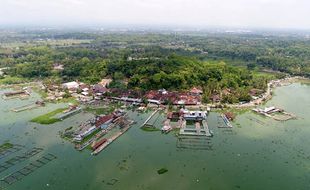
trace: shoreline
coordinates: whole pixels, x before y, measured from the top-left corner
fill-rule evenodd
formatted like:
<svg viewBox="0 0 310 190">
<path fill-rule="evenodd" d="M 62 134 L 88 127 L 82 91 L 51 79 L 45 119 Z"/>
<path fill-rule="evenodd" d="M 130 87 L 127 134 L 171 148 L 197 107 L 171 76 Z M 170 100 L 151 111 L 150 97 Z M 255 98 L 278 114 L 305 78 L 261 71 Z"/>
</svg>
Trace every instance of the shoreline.
<svg viewBox="0 0 310 190">
<path fill-rule="evenodd" d="M 295 77 L 290 77 L 282 79 L 272 80 L 268 82 L 266 92 L 262 94 L 262 97 L 244 104 L 224 104 L 227 108 L 231 108 L 244 109 L 255 107 L 259 105 L 263 104 L 269 101 L 273 96 L 273 90 L 278 87 L 286 86 L 305 80 L 309 81 L 309 78 L 307 78 L 299 76 L 293 76 Z"/>
<path fill-rule="evenodd" d="M 272 80 L 268 82 L 266 91 L 261 95 L 263 96 L 259 98 L 246 103 L 242 104 L 237 103 L 233 104 L 220 103 L 214 104 L 203 104 L 199 105 L 187 106 L 186 107 L 194 109 L 209 108 L 216 111 L 216 110 L 233 109 L 238 109 L 242 110 L 245 109 L 249 109 L 265 103 L 272 99 L 273 95 L 272 93 L 275 88 L 283 86 L 287 86 L 291 84 L 303 81 L 307 81 L 310 82 L 310 79 L 305 77 L 297 76 L 293 76 L 295 77 L 289 77 L 282 79 L 278 79 Z"/>
</svg>

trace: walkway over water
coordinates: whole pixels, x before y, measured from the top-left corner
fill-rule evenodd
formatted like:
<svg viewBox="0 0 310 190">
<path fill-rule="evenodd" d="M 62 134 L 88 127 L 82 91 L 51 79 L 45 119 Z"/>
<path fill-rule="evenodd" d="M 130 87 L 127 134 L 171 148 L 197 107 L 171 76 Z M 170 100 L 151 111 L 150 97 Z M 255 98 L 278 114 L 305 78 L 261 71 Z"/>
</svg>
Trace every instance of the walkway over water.
<svg viewBox="0 0 310 190">
<path fill-rule="evenodd" d="M 83 110 L 79 107 L 66 113 L 64 113 L 57 117 L 58 119 L 62 120 L 67 118 L 68 117 L 69 117 L 74 114 L 81 112 Z"/>
<path fill-rule="evenodd" d="M 156 109 L 146 120 L 141 126 L 141 127 L 145 127 L 143 126 L 148 125 L 148 123 L 152 118 L 160 109 Z"/>
</svg>

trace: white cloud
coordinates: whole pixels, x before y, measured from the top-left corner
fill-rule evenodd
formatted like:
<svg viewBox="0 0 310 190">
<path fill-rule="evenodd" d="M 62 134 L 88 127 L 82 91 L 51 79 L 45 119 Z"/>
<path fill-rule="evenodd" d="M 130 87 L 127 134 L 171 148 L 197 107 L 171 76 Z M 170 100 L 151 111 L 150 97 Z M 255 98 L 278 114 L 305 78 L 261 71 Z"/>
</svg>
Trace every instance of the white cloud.
<svg viewBox="0 0 310 190">
<path fill-rule="evenodd" d="M 71 24 L 111 23 L 115 22 L 120 23 L 163 24 L 212 26 L 235 26 L 291 28 L 310 28 L 310 13 L 309 9 L 310 5 L 310 1 L 306 0 L 52 0 L 0 0 L 0 24 L 32 24 Z"/>
</svg>

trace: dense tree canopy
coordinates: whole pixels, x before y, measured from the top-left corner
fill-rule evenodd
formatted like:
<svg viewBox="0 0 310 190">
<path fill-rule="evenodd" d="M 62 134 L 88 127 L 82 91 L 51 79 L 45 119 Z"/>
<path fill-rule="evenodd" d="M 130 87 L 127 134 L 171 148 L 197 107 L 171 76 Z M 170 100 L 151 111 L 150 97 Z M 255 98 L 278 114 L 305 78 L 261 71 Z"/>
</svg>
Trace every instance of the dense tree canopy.
<svg viewBox="0 0 310 190">
<path fill-rule="evenodd" d="M 191 34 L 181 34 L 127 33 L 99 34 L 67 33 L 54 35 L 47 33 L 39 33 L 40 40 L 36 39 L 37 34 L 33 33 L 14 36 L 0 37 L 1 41 L 7 43 L 7 47 L 0 47 L 0 67 L 11 67 L 5 72 L 13 77 L 20 77 L 29 79 L 42 78 L 40 79 L 53 78 L 60 82 L 73 80 L 77 80 L 93 84 L 106 77 L 113 78 L 112 87 L 123 88 L 130 88 L 146 90 L 163 88 L 173 90 L 184 90 L 196 86 L 203 87 L 205 95 L 203 100 L 207 101 L 212 94 L 222 94 L 223 90 L 228 89 L 230 93 L 222 95 L 227 102 L 245 101 L 249 99 L 248 93 L 251 88 L 266 89 L 267 79 L 265 75 L 257 75 L 257 71 L 264 68 L 293 74 L 310 76 L 310 41 L 300 36 L 296 37 L 285 36 L 283 37 L 260 35 L 206 34 L 195 33 Z M 14 42 L 31 41 L 16 47 Z M 54 39 L 52 41 L 46 39 L 46 44 L 42 43 L 42 37 Z M 63 65 L 63 70 L 54 68 L 58 65 Z M 66 44 L 69 37 L 72 44 Z M 79 41 L 84 39 L 90 42 Z"/>
</svg>

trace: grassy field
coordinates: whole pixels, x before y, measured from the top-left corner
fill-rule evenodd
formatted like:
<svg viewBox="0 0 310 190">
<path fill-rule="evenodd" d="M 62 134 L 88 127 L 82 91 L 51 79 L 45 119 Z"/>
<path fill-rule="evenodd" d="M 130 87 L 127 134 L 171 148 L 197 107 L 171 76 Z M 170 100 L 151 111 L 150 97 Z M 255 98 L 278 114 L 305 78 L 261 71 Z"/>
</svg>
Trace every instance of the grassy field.
<svg viewBox="0 0 310 190">
<path fill-rule="evenodd" d="M 276 74 L 274 73 L 270 73 L 258 70 L 259 71 L 255 71 L 253 72 L 254 76 L 259 77 L 264 77 L 268 79 L 269 80 L 273 80 L 277 78 Z"/>
<path fill-rule="evenodd" d="M 62 120 L 52 117 L 55 116 L 57 114 L 62 112 L 68 108 L 60 108 L 58 109 L 43 115 L 37 117 L 31 120 L 31 122 L 33 122 L 41 124 L 52 124 L 60 121 Z"/>
</svg>

